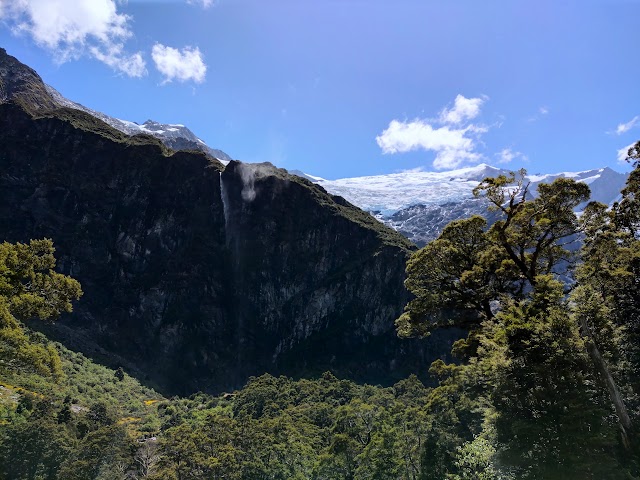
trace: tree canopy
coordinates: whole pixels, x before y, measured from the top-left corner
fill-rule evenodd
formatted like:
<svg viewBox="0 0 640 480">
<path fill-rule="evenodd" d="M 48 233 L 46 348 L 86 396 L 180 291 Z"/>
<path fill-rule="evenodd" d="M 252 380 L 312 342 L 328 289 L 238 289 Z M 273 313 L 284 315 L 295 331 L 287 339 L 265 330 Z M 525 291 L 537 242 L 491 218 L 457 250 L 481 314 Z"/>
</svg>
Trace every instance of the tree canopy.
<svg viewBox="0 0 640 480">
<path fill-rule="evenodd" d="M 53 244 L 50 239 L 32 240 L 27 244 L 3 242 L 0 246 L 0 358 L 8 365 L 15 363 L 27 364 L 44 374 L 60 374 L 59 359 L 54 349 L 42 346 L 29 341 L 28 336 L 22 327 L 22 321 L 36 318 L 46 321 L 52 321 L 62 313 L 72 311 L 72 301 L 77 300 L 82 294 L 80 284 L 74 279 L 54 271 L 56 263 Z"/>
<path fill-rule="evenodd" d="M 436 239 L 414 254 L 408 261 L 406 287 L 415 296 L 397 321 L 398 333 L 403 336 L 424 335 L 434 328 L 449 325 L 471 327 L 493 317 L 494 303 L 506 296 L 515 299 L 523 299 L 528 291 L 537 285 L 539 275 L 563 276 L 573 267 L 576 257 L 574 248 L 578 234 L 584 231 L 597 206 L 590 205 L 582 220 L 578 219 L 573 211 L 576 206 L 587 201 L 590 193 L 587 185 L 570 179 L 561 178 L 550 184 L 540 184 L 536 198 L 532 198 L 525 177 L 526 172 L 522 170 L 511 175 L 485 179 L 474 190 L 474 194 L 487 200 L 487 213 L 499 215 L 489 228 L 487 218 L 478 215 L 450 223 Z"/>
<path fill-rule="evenodd" d="M 486 478 L 623 478 L 638 474 L 638 449 L 634 427 L 638 413 L 638 379 L 640 324 L 637 300 L 640 296 L 639 187 L 640 142 L 629 153 L 635 167 L 619 202 L 611 208 L 589 200 L 589 185 L 566 178 L 538 186 L 537 192 L 530 192 L 525 170 L 482 180 L 473 194 L 486 200 L 486 214 L 449 223 L 438 238 L 412 255 L 407 265 L 406 287 L 414 296 L 396 322 L 400 336 L 425 336 L 436 328 L 461 327 L 469 331 L 467 338 L 456 342 L 451 352 L 460 359 L 452 365 L 438 359 L 431 368 L 440 385 L 429 394 L 431 414 L 447 420 L 431 432 L 427 448 L 440 453 L 433 457 L 435 478 L 481 478 L 467 475 L 471 465 Z"/>
</svg>

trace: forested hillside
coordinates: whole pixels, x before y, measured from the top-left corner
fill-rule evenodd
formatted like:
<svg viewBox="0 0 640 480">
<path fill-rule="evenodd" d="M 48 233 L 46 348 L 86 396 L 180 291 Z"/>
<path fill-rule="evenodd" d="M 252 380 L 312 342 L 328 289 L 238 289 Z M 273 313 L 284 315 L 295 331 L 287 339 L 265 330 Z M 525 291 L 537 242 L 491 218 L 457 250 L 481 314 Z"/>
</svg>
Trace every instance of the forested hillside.
<svg viewBox="0 0 640 480">
<path fill-rule="evenodd" d="M 0 479 L 118 479 L 151 478 L 162 479 L 261 478 L 283 479 L 368 477 L 375 475 L 416 477 L 420 469 L 425 422 L 426 389 L 414 375 L 387 389 L 340 380 L 328 372 L 316 380 L 294 380 L 266 375 L 253 379 L 240 391 L 218 397 L 202 394 L 168 399 L 141 384 L 121 369 L 108 369 L 26 328 L 22 322 L 29 317 L 50 322 L 82 295 L 78 282 L 55 272 L 52 242 L 42 239 L 25 244 L 0 244 Z"/>
</svg>

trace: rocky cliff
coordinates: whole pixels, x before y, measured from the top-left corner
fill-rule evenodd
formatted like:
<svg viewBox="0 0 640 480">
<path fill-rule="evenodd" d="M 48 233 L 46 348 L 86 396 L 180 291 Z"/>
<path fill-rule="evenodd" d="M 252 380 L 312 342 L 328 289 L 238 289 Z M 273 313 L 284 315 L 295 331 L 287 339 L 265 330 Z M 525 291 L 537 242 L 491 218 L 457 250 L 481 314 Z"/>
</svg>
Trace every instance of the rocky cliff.
<svg viewBox="0 0 640 480">
<path fill-rule="evenodd" d="M 79 279 L 85 292 L 73 315 L 64 318 L 47 332 L 75 348 L 114 366 L 120 365 L 170 392 L 219 391 L 241 385 L 249 376 L 268 372 L 300 375 L 330 370 L 355 379 L 386 383 L 413 372 L 424 372 L 431 361 L 449 350 L 448 333 L 425 341 L 396 339 L 393 323 L 408 298 L 403 286 L 405 259 L 412 246 L 406 239 L 339 197 L 332 196 L 319 186 L 267 164 L 245 164 L 232 161 L 227 167 L 204 153 L 171 151 L 153 136 L 127 136 L 85 112 L 49 104 L 35 72 L 22 68 L 0 51 L 0 67 L 4 96 L 0 98 L 0 238 L 13 242 L 45 237 L 55 240 L 60 270 Z"/>
</svg>

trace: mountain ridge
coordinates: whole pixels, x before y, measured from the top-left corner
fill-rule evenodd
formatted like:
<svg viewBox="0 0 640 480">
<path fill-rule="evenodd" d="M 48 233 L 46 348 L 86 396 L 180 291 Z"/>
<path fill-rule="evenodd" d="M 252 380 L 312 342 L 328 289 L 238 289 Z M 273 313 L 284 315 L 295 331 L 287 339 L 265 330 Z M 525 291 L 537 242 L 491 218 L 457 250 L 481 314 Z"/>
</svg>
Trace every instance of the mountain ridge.
<svg viewBox="0 0 640 480">
<path fill-rule="evenodd" d="M 37 72 L 7 53 L 5 49 L 0 48 L 0 103 L 11 101 L 20 105 L 32 114 L 42 115 L 61 108 L 77 110 L 88 114 L 129 136 L 144 135 L 150 135 L 160 140 L 164 145 L 173 150 L 198 150 L 210 155 L 223 163 L 227 163 L 231 160 L 230 156 L 221 150 L 210 147 L 186 127 L 179 124 L 162 124 L 149 119 L 142 125 L 125 120 L 121 120 L 89 108 L 68 99 L 51 86 L 46 84 Z"/>
<path fill-rule="evenodd" d="M 482 199 L 473 198 L 472 190 L 487 176 L 509 175 L 511 170 L 484 164 L 439 172 L 404 172 L 380 175 L 327 180 L 301 172 L 308 179 L 322 186 L 332 194 L 339 195 L 368 212 L 380 221 L 406 236 L 418 246 L 422 246 L 435 238 L 450 221 L 482 213 L 487 209 Z M 534 197 L 539 183 L 548 183 L 560 177 L 571 178 L 587 183 L 592 191 L 591 199 L 610 205 L 618 199 L 626 181 L 628 174 L 619 173 L 608 167 L 575 172 L 564 172 L 549 174 L 528 174 L 524 179 L 530 182 L 529 191 Z"/>
<path fill-rule="evenodd" d="M 223 163 L 228 163 L 232 158 L 222 150 L 211 148 L 183 124 L 163 124 L 150 119 L 141 124 L 116 118 L 94 110 L 66 98 L 54 88 L 45 84 L 47 91 L 58 105 L 83 111 L 103 121 L 119 131 L 131 136 L 142 134 L 152 135 L 162 141 L 166 146 L 175 150 L 199 150 L 209 154 Z"/>
</svg>

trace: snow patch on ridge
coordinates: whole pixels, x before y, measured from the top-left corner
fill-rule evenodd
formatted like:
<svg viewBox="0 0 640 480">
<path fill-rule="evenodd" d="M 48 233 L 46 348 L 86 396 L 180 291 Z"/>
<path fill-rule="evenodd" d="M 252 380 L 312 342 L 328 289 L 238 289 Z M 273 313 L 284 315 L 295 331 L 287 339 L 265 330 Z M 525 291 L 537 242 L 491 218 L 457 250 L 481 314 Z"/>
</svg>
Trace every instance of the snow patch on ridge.
<svg viewBox="0 0 640 480">
<path fill-rule="evenodd" d="M 406 172 L 382 175 L 326 180 L 322 179 L 315 181 L 332 194 L 340 195 L 352 203 L 367 211 L 376 212 L 382 217 L 389 217 L 402 210 L 417 205 L 430 205 L 437 206 L 449 203 L 456 203 L 473 198 L 472 191 L 482 179 L 489 176 L 508 175 L 510 171 L 485 164 L 448 171 L 432 172 Z M 626 175 L 615 172 L 607 167 L 583 172 L 564 172 L 556 174 L 543 174 L 527 175 L 527 180 L 531 182 L 530 191 L 535 197 L 537 184 L 549 183 L 561 177 L 574 179 L 589 184 L 592 189 L 592 198 L 610 204 L 624 184 Z M 307 178 L 314 178 L 310 174 L 305 174 Z"/>
<path fill-rule="evenodd" d="M 56 103 L 61 106 L 83 111 L 103 121 L 118 130 L 128 135 L 146 134 L 151 135 L 157 138 L 170 148 L 178 150 L 181 149 L 192 149 L 204 151 L 224 164 L 228 164 L 231 159 L 231 157 L 221 150 L 211 148 L 206 143 L 196 136 L 186 127 L 181 124 L 162 124 L 152 120 L 148 120 L 142 124 L 126 120 L 115 118 L 89 108 L 67 99 L 51 86 L 45 85 L 48 92 Z"/>
</svg>

